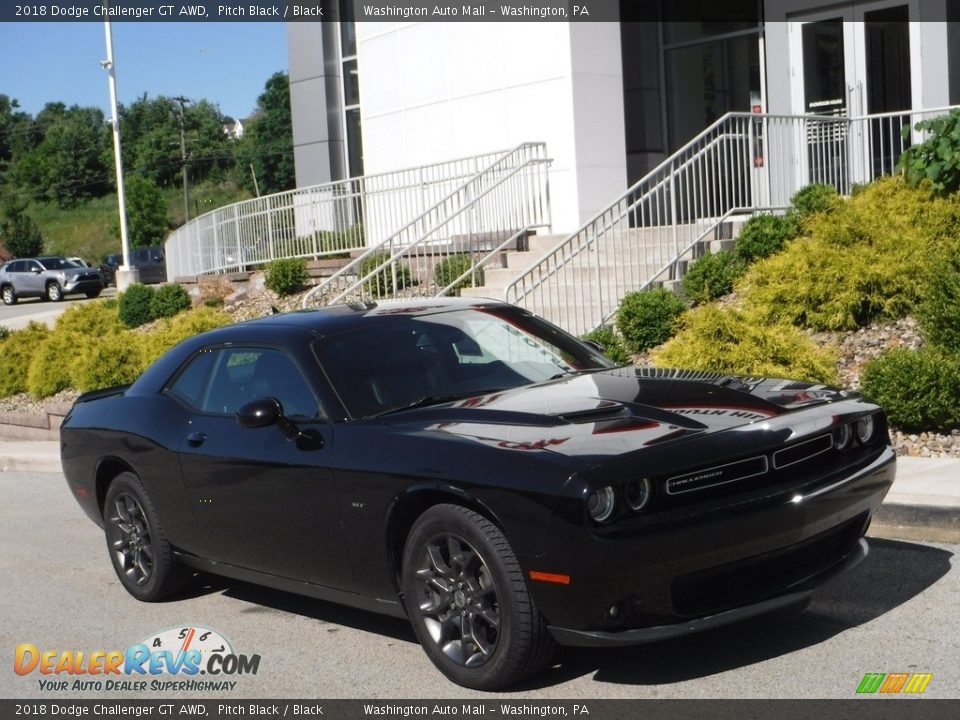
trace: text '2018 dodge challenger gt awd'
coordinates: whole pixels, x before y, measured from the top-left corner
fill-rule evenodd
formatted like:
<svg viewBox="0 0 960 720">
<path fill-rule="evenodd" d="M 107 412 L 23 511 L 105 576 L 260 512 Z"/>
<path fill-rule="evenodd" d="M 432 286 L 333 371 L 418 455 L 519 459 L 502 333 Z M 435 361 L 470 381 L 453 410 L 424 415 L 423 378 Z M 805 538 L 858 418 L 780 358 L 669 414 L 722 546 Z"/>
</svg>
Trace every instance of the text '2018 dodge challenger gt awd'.
<svg viewBox="0 0 960 720">
<path fill-rule="evenodd" d="M 123 585 L 135 597 L 149 602 L 169 596 L 199 569 L 409 619 L 429 658 L 454 682 L 480 689 L 503 688 L 543 668 L 555 643 L 592 646 L 646 643 L 805 603 L 815 587 L 861 560 L 868 551 L 864 533 L 894 479 L 895 461 L 883 410 L 856 394 L 794 381 L 615 366 L 597 350 L 523 310 L 502 303 L 446 299 L 340 306 L 277 315 L 206 332 L 174 347 L 131 385 L 90 393 L 79 398 L 62 426 L 62 460 L 69 487 L 87 514 L 104 529 L 110 558 Z"/>
</svg>

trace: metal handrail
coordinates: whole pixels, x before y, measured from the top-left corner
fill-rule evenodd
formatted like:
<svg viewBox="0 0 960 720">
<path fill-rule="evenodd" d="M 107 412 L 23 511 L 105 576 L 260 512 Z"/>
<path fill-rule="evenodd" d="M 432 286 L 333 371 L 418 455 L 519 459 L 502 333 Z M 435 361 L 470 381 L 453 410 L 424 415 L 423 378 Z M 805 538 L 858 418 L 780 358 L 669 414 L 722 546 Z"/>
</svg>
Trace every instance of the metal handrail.
<svg viewBox="0 0 960 720">
<path fill-rule="evenodd" d="M 551 162 L 545 157 L 546 149 L 545 143 L 521 143 L 484 168 L 435 205 L 424 212 L 395 233 L 369 248 L 309 291 L 304 297 L 302 303 L 303 307 L 309 307 L 314 298 L 349 276 L 357 277 L 327 302 L 336 302 L 364 285 L 369 279 L 390 269 L 406 251 L 420 247 L 440 229 L 462 215 L 465 211 L 474 207 L 494 189 L 523 169 L 535 164 Z M 367 259 L 390 249 L 390 258 L 382 262 L 373 270 L 362 276 L 357 275 Z M 485 184 L 493 181 L 492 185 L 485 189 Z M 507 175 L 498 177 L 505 170 Z"/>
<path fill-rule="evenodd" d="M 456 190 L 482 170 L 515 149 L 511 148 L 417 167 L 363 176 L 271 194 L 234 203 L 200 215 L 171 233 L 166 242 L 168 273 L 171 277 L 238 270 L 284 257 L 322 257 L 336 255 L 379 242 Z"/>
<path fill-rule="evenodd" d="M 435 247 L 421 253 L 430 243 L 438 244 L 437 234 L 441 236 L 440 242 L 447 242 L 455 233 L 456 226 L 467 215 L 478 208 L 497 191 L 511 186 L 511 181 L 523 176 L 523 171 L 533 168 L 548 168 L 553 160 L 548 158 L 530 158 L 518 166 L 508 170 L 491 185 L 408 244 L 402 245 L 372 269 L 357 277 L 345 288 L 328 300 L 326 304 L 333 304 L 343 301 L 347 296 L 360 290 L 373 288 L 375 278 L 381 278 L 385 272 L 391 272 L 391 287 L 399 291 L 397 269 L 400 262 L 413 258 L 420 259 L 421 254 L 438 255 L 445 259 L 462 252 L 454 248 L 449 253 Z M 509 232 L 510 236 L 490 250 L 479 260 L 474 256 L 471 262 L 471 267 L 453 282 L 436 292 L 427 294 L 443 295 L 467 275 L 475 275 L 478 267 L 507 246 L 511 239 L 515 241 L 533 229 L 550 226 L 549 203 L 533 206 L 545 209 L 545 213 L 534 212 L 531 217 L 525 218 L 521 228 L 495 228 L 501 232 Z M 357 258 L 337 274 L 312 290 L 304 298 L 302 307 L 308 307 L 314 295 L 329 287 L 337 277 L 343 276 L 350 267 L 362 267 L 361 258 Z M 526 198 L 518 194 L 512 199 L 520 201 L 514 209 L 522 212 Z M 504 213 L 497 213 L 493 221 L 503 220 Z M 544 172 L 542 187 L 546 187 L 546 176 Z M 376 251 L 383 252 L 384 243 Z"/>
<path fill-rule="evenodd" d="M 625 292 L 648 287 L 669 271 L 674 279 L 682 269 L 681 259 L 694 259 L 696 249 L 735 214 L 782 209 L 796 190 L 812 181 L 834 184 L 841 193 L 849 193 L 856 183 L 868 181 L 881 174 L 895 171 L 897 159 L 911 143 L 923 138 L 921 133 L 901 133 L 903 126 L 956 109 L 948 107 L 925 110 L 896 111 L 850 118 L 840 116 L 728 113 L 698 134 L 513 279 L 504 290 L 503 299 L 524 306 L 579 334 L 611 318 Z"/>
</svg>

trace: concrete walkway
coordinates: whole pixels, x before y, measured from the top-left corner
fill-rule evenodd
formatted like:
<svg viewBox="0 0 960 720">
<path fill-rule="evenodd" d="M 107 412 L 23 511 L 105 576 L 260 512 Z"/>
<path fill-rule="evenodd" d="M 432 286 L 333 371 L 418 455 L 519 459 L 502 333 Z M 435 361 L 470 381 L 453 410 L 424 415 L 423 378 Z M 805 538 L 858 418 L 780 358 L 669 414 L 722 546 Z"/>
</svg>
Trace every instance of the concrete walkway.
<svg viewBox="0 0 960 720">
<path fill-rule="evenodd" d="M 902 457 L 898 459 L 897 479 L 874 520 L 874 526 L 882 531 L 884 535 L 931 541 L 960 542 L 960 459 L 941 459 Z M 58 441 L 0 441 L 0 471 L 62 472 Z"/>
</svg>

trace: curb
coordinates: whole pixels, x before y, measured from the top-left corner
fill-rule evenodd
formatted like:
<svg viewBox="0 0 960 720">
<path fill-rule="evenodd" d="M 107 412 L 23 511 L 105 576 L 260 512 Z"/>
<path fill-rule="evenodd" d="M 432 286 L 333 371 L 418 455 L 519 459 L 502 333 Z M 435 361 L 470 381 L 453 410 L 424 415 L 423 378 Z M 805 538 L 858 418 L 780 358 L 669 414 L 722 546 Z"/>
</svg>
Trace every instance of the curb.
<svg viewBox="0 0 960 720">
<path fill-rule="evenodd" d="M 884 503 L 875 515 L 871 525 L 870 535 L 936 542 L 960 543 L 960 508 L 955 507 L 899 503 Z"/>
<path fill-rule="evenodd" d="M 62 465 L 59 457 L 51 458 L 39 453 L 35 455 L 23 455 L 15 457 L 6 457 L 0 458 L 0 472 L 27 472 L 50 473 L 62 474 Z"/>
</svg>

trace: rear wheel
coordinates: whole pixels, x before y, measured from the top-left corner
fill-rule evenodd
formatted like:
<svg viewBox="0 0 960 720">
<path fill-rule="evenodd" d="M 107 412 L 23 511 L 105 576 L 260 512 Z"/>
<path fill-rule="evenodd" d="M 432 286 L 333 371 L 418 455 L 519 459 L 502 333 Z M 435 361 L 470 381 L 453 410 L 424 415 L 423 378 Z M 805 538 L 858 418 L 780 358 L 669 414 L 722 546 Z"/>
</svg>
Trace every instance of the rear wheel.
<svg viewBox="0 0 960 720">
<path fill-rule="evenodd" d="M 175 556 L 172 547 L 166 538 L 156 512 L 139 478 L 131 472 L 123 472 L 115 478 L 108 489 L 104 506 L 105 534 L 110 557 L 117 575 L 125 589 L 137 599 L 149 602 L 158 601 L 172 594 L 182 587 L 189 574 Z"/>
<path fill-rule="evenodd" d="M 438 505 L 426 511 L 415 523 L 406 542 L 403 561 L 403 582 L 407 611 L 418 639 L 433 663 L 452 681 L 467 687 L 485 690 L 498 690 L 513 684 L 538 671 L 547 663 L 554 647 L 554 642 L 528 591 L 519 563 L 502 532 L 486 518 L 466 508 L 454 505 Z"/>
<path fill-rule="evenodd" d="M 18 302 L 18 298 L 12 286 L 8 286 L 3 287 L 2 294 L 2 299 L 4 304 L 9 305 L 14 305 Z"/>
<path fill-rule="evenodd" d="M 102 290 L 92 290 L 90 291 L 86 291 L 85 294 L 87 298 L 92 299 L 98 298 Z"/>
<path fill-rule="evenodd" d="M 63 295 L 61 286 L 56 282 L 51 282 L 46 287 L 46 296 L 49 301 L 56 302 L 62 300 Z"/>
</svg>

